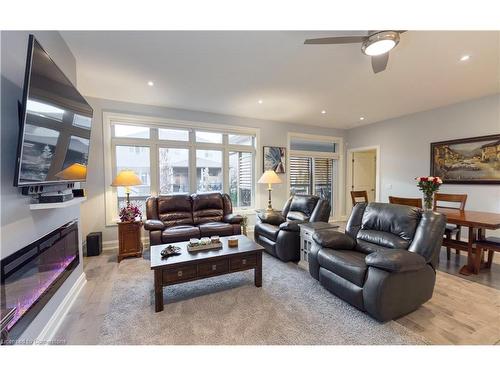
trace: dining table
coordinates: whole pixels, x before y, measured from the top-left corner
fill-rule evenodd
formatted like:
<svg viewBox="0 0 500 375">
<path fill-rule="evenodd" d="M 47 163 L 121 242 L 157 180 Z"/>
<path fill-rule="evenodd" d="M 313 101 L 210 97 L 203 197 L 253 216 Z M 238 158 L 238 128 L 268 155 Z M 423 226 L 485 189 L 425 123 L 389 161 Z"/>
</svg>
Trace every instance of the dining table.
<svg viewBox="0 0 500 375">
<path fill-rule="evenodd" d="M 495 230 L 500 229 L 500 213 L 486 212 L 466 210 L 461 210 L 449 208 L 436 208 L 436 211 L 445 215 L 447 223 L 469 228 L 467 241 L 457 240 L 445 238 L 443 241 L 443 246 L 448 246 L 460 250 L 467 251 L 467 264 L 460 269 L 460 274 L 468 276 L 472 274 L 477 274 L 485 265 L 483 257 L 483 248 L 476 246 L 476 242 L 484 240 L 486 230 Z"/>
</svg>

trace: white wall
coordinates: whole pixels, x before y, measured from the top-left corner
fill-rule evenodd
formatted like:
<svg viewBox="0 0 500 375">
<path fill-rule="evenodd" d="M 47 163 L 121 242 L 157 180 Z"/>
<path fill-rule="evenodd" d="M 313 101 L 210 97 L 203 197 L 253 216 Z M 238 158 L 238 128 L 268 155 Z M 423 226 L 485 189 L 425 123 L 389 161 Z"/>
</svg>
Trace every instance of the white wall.
<svg viewBox="0 0 500 375">
<path fill-rule="evenodd" d="M 87 200 L 82 207 L 83 235 L 95 231 L 103 231 L 103 241 L 117 241 L 117 228 L 113 226 L 105 227 L 104 161 L 103 148 L 111 146 L 103 144 L 102 119 L 102 112 L 117 112 L 127 114 L 150 116 L 187 121 L 193 121 L 211 123 L 222 125 L 256 128 L 260 129 L 261 147 L 257 152 L 262 156 L 262 146 L 280 146 L 287 147 L 287 132 L 305 133 L 343 137 L 346 133 L 342 130 L 317 127 L 311 127 L 218 114 L 128 103 L 96 98 L 87 98 L 94 110 L 94 119 L 92 131 L 91 149 L 86 187 L 87 193 Z M 285 175 L 281 175 L 284 184 L 273 186 L 273 207 L 281 207 L 288 197 L 288 191 Z M 267 186 L 257 184 L 257 202 L 261 202 L 262 208 L 267 204 Z M 262 172 L 262 163 L 258 163 L 257 172 L 258 177 Z"/>
<path fill-rule="evenodd" d="M 29 199 L 20 194 L 19 190 L 13 186 L 17 148 L 19 122 L 18 117 L 18 101 L 22 100 L 25 67 L 29 33 L 22 31 L 1 31 L 1 175 L 0 198 L 1 222 L 0 257 L 4 258 L 60 226 L 78 217 L 80 213 L 78 206 L 69 207 L 64 209 L 35 211 L 31 211 L 28 205 Z M 58 32 L 52 31 L 32 32 L 53 59 L 73 83 L 76 83 L 76 64 L 75 59 L 68 47 Z M 23 334 L 22 339 L 34 339 L 38 336 L 74 283 L 83 272 L 83 260 L 80 248 L 80 264 L 35 319 Z"/>
<path fill-rule="evenodd" d="M 495 134 L 500 133 L 500 95 L 497 94 L 424 112 L 417 113 L 389 120 L 352 129 L 347 132 L 346 149 L 375 145 L 380 145 L 380 169 L 381 193 L 380 200 L 387 203 L 389 195 L 412 197 L 420 197 L 421 193 L 416 186 L 414 178 L 418 176 L 426 176 L 430 174 L 430 143 L 440 141 Z M 444 193 L 468 193 L 467 209 L 494 212 L 500 213 L 500 185 L 462 185 L 446 184 L 441 187 L 440 191 Z"/>
</svg>

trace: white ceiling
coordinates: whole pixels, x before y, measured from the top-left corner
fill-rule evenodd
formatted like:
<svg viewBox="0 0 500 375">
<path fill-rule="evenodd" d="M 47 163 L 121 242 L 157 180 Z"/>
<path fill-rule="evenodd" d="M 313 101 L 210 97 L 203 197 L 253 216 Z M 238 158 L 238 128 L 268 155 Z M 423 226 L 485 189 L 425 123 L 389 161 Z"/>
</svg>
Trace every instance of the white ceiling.
<svg viewBox="0 0 500 375">
<path fill-rule="evenodd" d="M 391 53 L 387 70 L 375 75 L 372 71 L 369 57 L 362 54 L 359 45 L 303 45 L 304 39 L 309 38 L 350 34 L 344 31 L 137 31 L 63 31 L 62 35 L 75 55 L 77 62 L 78 86 L 84 95 L 123 101 L 210 112 L 310 125 L 338 128 L 349 128 L 495 93 L 500 91 L 500 32 L 486 31 L 410 31 L 402 34 L 400 44 Z M 466 62 L 458 61 L 465 53 L 472 57 Z M 147 85 L 149 80 L 154 81 L 154 88 Z"/>
</svg>

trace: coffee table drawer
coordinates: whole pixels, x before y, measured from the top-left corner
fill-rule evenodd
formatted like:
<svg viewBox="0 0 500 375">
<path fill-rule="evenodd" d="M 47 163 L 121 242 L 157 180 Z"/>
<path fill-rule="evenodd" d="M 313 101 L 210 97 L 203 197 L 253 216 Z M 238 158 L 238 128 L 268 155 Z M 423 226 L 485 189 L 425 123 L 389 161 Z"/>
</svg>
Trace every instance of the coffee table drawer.
<svg viewBox="0 0 500 375">
<path fill-rule="evenodd" d="M 215 275 L 225 273 L 227 273 L 229 268 L 229 263 L 227 259 L 222 260 L 203 263 L 198 264 L 198 276 L 202 277 L 207 276 Z"/>
<path fill-rule="evenodd" d="M 230 269 L 231 271 L 236 270 L 240 270 L 245 269 L 254 268 L 256 264 L 256 256 L 257 255 L 253 254 L 251 255 L 247 255 L 234 257 L 230 258 Z"/>
<path fill-rule="evenodd" d="M 192 266 L 184 266 L 173 269 L 163 270 L 163 283 L 170 283 L 195 278 L 197 275 L 197 269 L 196 264 Z"/>
</svg>

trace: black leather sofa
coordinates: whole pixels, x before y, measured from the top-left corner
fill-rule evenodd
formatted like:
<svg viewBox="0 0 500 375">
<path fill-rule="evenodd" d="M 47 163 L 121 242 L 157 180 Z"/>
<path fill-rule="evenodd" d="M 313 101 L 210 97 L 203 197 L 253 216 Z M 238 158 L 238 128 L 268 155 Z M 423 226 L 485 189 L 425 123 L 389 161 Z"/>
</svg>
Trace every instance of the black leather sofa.
<svg viewBox="0 0 500 375">
<path fill-rule="evenodd" d="M 254 237 L 255 241 L 264 247 L 267 252 L 285 262 L 292 261 L 298 261 L 300 258 L 300 232 L 299 223 L 309 222 L 328 222 L 331 208 L 328 201 L 313 195 L 294 195 L 289 198 L 285 204 L 281 213 L 276 212 L 270 213 L 260 213 L 258 216 L 258 221 L 254 229 Z"/>
<path fill-rule="evenodd" d="M 187 194 L 172 194 L 155 197 L 149 197 L 146 202 L 146 213 L 147 219 L 143 227 L 149 231 L 150 244 L 155 245 L 186 241 L 192 238 L 209 237 L 214 235 L 227 236 L 241 234 L 241 227 L 242 217 L 232 213 L 232 203 L 228 194 L 223 194 L 217 193 Z"/>
<path fill-rule="evenodd" d="M 380 321 L 394 319 L 412 312 L 432 297 L 435 281 L 436 270 L 446 221 L 444 215 L 407 206 L 384 203 L 358 203 L 354 207 L 348 221 L 345 233 L 329 230 L 317 231 L 313 236 L 314 241 L 309 257 L 309 272 L 329 291 Z"/>
</svg>

